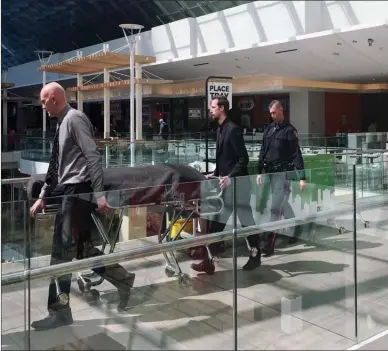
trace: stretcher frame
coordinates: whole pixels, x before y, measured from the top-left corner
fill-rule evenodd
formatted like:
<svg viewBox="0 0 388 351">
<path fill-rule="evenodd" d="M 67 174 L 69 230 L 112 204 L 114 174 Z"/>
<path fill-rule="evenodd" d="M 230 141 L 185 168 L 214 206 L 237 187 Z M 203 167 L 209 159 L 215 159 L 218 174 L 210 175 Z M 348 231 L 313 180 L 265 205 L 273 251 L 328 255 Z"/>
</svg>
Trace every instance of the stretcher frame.
<svg viewBox="0 0 388 351">
<path fill-rule="evenodd" d="M 192 237 L 197 235 L 198 218 L 202 216 L 211 216 L 216 215 L 222 212 L 224 208 L 223 193 L 222 188 L 218 193 L 214 188 L 215 195 L 210 195 L 203 198 L 190 199 L 186 201 L 182 198 L 158 203 L 153 203 L 118 206 L 114 206 L 108 203 L 110 208 L 114 211 L 106 229 L 98 215 L 97 211 L 93 211 L 91 214 L 93 221 L 102 240 L 102 246 L 100 250 L 105 255 L 105 250 L 108 245 L 110 246 L 108 253 L 113 253 L 119 238 L 125 210 L 133 208 L 145 208 L 158 206 L 162 206 L 162 218 L 165 217 L 167 225 L 162 234 L 163 226 L 161 225 L 158 235 L 158 244 L 161 244 L 169 238 L 173 241 L 182 238 Z M 97 280 L 92 279 L 99 275 L 92 272 L 77 272 L 77 282 L 80 292 L 84 294 L 86 300 L 90 303 L 96 302 L 99 298 L 99 291 L 93 288 L 103 283 L 105 279 L 101 276 Z M 191 277 L 182 271 L 174 252 L 169 252 L 169 255 L 163 253 L 166 262 L 165 273 L 168 277 L 177 277 L 180 286 L 185 287 L 191 285 Z M 55 216 L 60 205 L 46 205 L 46 212 L 36 214 L 36 219 L 39 221 L 47 220 L 48 217 Z M 200 210 L 201 204 L 212 200 L 219 201 L 221 207 L 216 211 L 211 211 L 203 213 Z M 67 294 L 62 293 L 59 286 L 57 277 L 52 277 L 56 285 L 57 299 L 58 303 L 65 305 L 69 300 Z M 171 239 L 171 232 L 177 221 L 183 213 L 188 213 L 188 215 L 174 237 Z M 191 220 L 193 220 L 193 233 L 188 233 L 183 231 L 186 225 Z M 210 261 L 213 265 L 213 257 L 207 244 L 206 246 L 207 254 Z M 118 224 L 116 228 L 114 228 L 115 219 Z M 113 237 L 113 242 L 109 239 Z M 166 188 L 171 186 L 165 185 Z"/>
</svg>

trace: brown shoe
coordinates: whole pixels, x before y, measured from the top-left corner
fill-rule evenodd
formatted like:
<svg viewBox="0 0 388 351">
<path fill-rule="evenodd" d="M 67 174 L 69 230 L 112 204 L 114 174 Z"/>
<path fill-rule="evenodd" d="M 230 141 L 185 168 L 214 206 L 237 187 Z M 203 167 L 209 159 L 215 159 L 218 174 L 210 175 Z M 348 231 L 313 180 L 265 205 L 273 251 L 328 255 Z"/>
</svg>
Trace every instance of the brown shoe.
<svg viewBox="0 0 388 351">
<path fill-rule="evenodd" d="M 206 259 L 200 263 L 195 264 L 194 262 L 191 266 L 191 267 L 194 271 L 199 272 L 203 272 L 207 274 L 207 275 L 211 275 L 214 274 L 215 270 L 215 266 L 213 262 L 208 259 Z"/>
</svg>

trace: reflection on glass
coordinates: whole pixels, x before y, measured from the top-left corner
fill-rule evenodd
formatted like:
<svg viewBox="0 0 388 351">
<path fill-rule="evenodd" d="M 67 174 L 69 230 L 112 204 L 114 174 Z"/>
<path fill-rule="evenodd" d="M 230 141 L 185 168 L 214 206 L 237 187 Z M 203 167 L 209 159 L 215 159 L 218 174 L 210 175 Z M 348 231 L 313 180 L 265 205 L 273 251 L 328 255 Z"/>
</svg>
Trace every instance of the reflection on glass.
<svg viewBox="0 0 388 351">
<path fill-rule="evenodd" d="M 152 176 L 144 171 L 131 179 L 126 172 L 118 188 L 114 180 L 107 178 L 110 188 L 105 192 L 112 211 L 105 215 L 97 213 L 95 198 L 89 194 L 51 199 L 47 212 L 30 219 L 15 201 L 2 204 L 2 248 L 11 243 L 25 248 L 25 242 L 18 241 L 19 231 L 24 233 L 23 220 L 31 221 L 31 273 L 30 288 L 26 292 L 24 283 L 25 255 L 19 263 L 3 263 L 2 320 L 3 349 L 16 349 L 71 349 L 232 349 L 235 334 L 238 349 L 295 349 L 334 348 L 345 349 L 358 341 L 371 336 L 385 329 L 386 254 L 385 243 L 385 176 L 372 177 L 366 182 L 358 173 L 387 167 L 361 164 L 337 172 L 333 158 L 325 158 L 319 165 L 327 165 L 306 170 L 307 188 L 302 191 L 298 179 L 286 174 L 281 179 L 265 174 L 259 186 L 255 175 L 237 178 L 221 192 L 218 179 L 207 179 L 193 168 L 184 174 L 175 164 L 169 176 L 158 171 Z M 65 249 L 52 243 L 52 237 L 63 240 L 65 223 L 59 231 L 56 216 L 66 201 L 76 201 L 78 206 L 71 222 L 72 243 Z M 255 245 L 264 252 L 269 232 L 276 239 L 272 255 L 258 255 L 259 264 L 251 270 L 244 269 Z M 21 279 L 18 284 L 4 285 L 7 280 L 19 272 Z M 40 267 L 57 271 L 46 275 L 33 275 Z M 206 261 L 211 263 L 213 269 L 195 269 Z M 43 319 L 47 324 L 29 324 Z M 235 232 L 235 248 L 230 244 Z M 278 202 L 280 192 L 284 201 Z M 117 175 L 120 169 L 110 171 Z M 79 237 L 92 239 L 78 241 Z"/>
</svg>

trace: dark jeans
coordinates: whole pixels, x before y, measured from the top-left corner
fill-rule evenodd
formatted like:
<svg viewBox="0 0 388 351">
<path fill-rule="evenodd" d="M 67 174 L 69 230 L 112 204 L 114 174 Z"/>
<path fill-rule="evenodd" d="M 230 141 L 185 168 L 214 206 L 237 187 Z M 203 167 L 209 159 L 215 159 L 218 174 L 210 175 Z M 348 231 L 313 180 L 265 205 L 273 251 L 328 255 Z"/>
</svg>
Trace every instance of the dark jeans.
<svg viewBox="0 0 388 351">
<path fill-rule="evenodd" d="M 60 205 L 55 218 L 55 223 L 52 247 L 51 265 L 71 261 L 75 258 L 80 259 L 86 257 L 98 256 L 103 254 L 101 251 L 91 245 L 91 225 L 94 225 L 91 216 L 92 211 L 97 207 L 92 201 L 92 196 L 81 199 L 75 195 L 80 194 L 93 193 L 90 183 L 77 183 L 79 184 L 60 185 L 55 188 L 51 197 L 62 196 L 51 200 Z M 120 265 L 116 264 L 106 267 L 100 267 L 92 268 L 93 271 L 106 279 L 114 285 L 119 288 L 128 275 L 127 271 Z M 48 311 L 53 310 L 64 309 L 70 307 L 57 304 L 57 296 L 56 285 L 52 278 L 49 288 L 48 305 Z M 57 277 L 60 288 L 63 293 L 70 294 L 71 281 L 72 273 Z"/>
<path fill-rule="evenodd" d="M 201 224 L 201 228 L 204 233 L 214 233 L 223 231 L 234 209 L 237 211 L 237 217 L 242 227 L 254 226 L 256 224 L 253 215 L 252 208 L 250 203 L 251 197 L 251 188 L 252 186 L 249 177 L 244 177 L 231 180 L 237 182 L 236 187 L 237 191 L 236 198 L 236 204 L 234 204 L 233 197 L 233 183 L 223 191 L 224 208 L 222 212 L 214 217 L 212 220 L 207 221 L 207 228 L 202 229 L 202 221 Z M 259 234 L 254 234 L 247 238 L 251 247 L 258 248 L 260 247 L 259 238 L 260 240 Z"/>
<path fill-rule="evenodd" d="M 287 179 L 285 172 L 280 172 L 278 173 L 268 174 L 272 194 L 272 198 L 270 221 L 273 222 L 280 220 L 283 215 L 285 219 L 295 218 L 295 214 L 289 202 L 289 198 L 291 191 L 290 187 L 291 181 Z M 276 236 L 276 232 L 266 232 L 266 248 L 273 249 L 275 245 Z M 295 229 L 295 237 L 300 236 L 300 228 L 298 225 Z"/>
</svg>

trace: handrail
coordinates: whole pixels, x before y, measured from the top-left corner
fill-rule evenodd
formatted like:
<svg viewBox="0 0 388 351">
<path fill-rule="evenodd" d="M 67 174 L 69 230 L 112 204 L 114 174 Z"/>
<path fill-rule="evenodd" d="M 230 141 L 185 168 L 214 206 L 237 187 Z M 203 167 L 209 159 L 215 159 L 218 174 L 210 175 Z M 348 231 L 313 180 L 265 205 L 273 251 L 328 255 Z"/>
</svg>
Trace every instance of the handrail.
<svg viewBox="0 0 388 351">
<path fill-rule="evenodd" d="M 224 232 L 209 234 L 192 238 L 147 246 L 125 251 L 121 251 L 109 254 L 50 266 L 24 270 L 24 271 L 6 274 L 2 276 L 2 285 L 7 285 L 19 283 L 29 279 L 33 280 L 41 278 L 47 278 L 89 269 L 92 267 L 98 267 L 110 265 L 123 261 L 129 261 L 164 253 L 168 252 L 175 251 L 206 245 L 217 242 L 232 240 L 234 235 L 234 230 L 229 230 Z M 312 214 L 304 215 L 298 218 L 286 219 L 280 221 L 267 223 L 239 229 L 235 232 L 238 238 L 260 233 L 282 229 L 311 222 L 318 219 L 327 218 L 340 214 L 342 215 L 354 211 L 353 205 L 349 204 L 343 203 L 344 207 L 329 210 L 325 210 Z M 357 211 L 374 207 L 380 207 L 388 204 L 388 196 L 380 195 L 377 200 L 373 197 L 372 199 L 369 198 L 361 200 L 357 203 Z"/>
<path fill-rule="evenodd" d="M 14 184 L 24 182 L 28 182 L 30 178 L 31 177 L 25 177 L 21 178 L 15 178 L 5 179 L 1 179 L 1 183 L 2 185 L 9 184 Z"/>
</svg>

